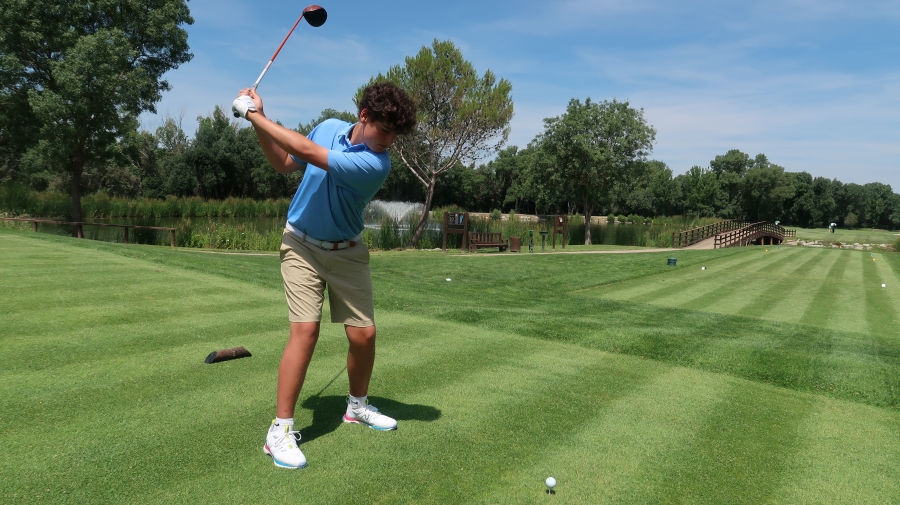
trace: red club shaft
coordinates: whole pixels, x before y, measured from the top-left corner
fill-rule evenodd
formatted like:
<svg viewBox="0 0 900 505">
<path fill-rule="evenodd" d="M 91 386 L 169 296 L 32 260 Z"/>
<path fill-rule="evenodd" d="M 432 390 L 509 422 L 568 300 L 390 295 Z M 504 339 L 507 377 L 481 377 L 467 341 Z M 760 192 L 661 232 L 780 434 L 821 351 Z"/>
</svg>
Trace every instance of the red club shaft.
<svg viewBox="0 0 900 505">
<path fill-rule="evenodd" d="M 274 53 L 258 78 L 252 87 L 253 91 L 256 89 L 259 83 L 265 74 L 294 30 L 299 23 L 303 18 L 304 14 L 301 14 L 286 36 L 282 42 L 278 47 Z"/>
</svg>

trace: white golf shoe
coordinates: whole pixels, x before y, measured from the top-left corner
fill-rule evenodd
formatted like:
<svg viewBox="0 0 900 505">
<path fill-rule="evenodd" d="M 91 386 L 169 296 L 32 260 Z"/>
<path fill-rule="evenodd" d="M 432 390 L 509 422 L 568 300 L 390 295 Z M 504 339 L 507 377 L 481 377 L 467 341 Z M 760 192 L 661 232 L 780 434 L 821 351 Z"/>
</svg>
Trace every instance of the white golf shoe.
<svg viewBox="0 0 900 505">
<path fill-rule="evenodd" d="M 301 437 L 299 431 L 293 431 L 291 425 L 286 425 L 275 428 L 273 419 L 273 425 L 267 434 L 266 441 L 263 450 L 267 455 L 271 456 L 275 465 L 282 468 L 295 469 L 302 468 L 307 465 L 307 461 L 303 453 L 299 448 L 299 444 Z"/>
<path fill-rule="evenodd" d="M 343 417 L 343 422 L 348 423 L 359 423 L 364 424 L 373 429 L 381 431 L 395 430 L 397 427 L 397 421 L 389 417 L 379 413 L 378 409 L 371 405 L 367 405 L 363 407 L 354 409 L 348 404 L 347 410 Z"/>
</svg>

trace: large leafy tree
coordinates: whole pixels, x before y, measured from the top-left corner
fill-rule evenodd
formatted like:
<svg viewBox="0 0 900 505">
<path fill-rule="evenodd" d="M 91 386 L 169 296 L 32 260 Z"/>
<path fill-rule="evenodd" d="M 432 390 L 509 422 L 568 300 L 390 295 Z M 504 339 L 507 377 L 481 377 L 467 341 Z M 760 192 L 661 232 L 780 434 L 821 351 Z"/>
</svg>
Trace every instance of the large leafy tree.
<svg viewBox="0 0 900 505">
<path fill-rule="evenodd" d="M 534 203 L 534 214 L 550 214 L 558 212 L 561 208 L 565 212 L 570 213 L 574 212 L 570 203 L 574 196 L 571 181 L 565 179 L 562 171 L 558 170 L 555 158 L 545 150 L 541 148 L 541 138 L 539 134 L 529 145 L 527 150 L 530 154 L 523 165 L 524 171 L 519 192 L 521 196 Z"/>
<path fill-rule="evenodd" d="M 753 165 L 753 159 L 747 154 L 733 148 L 724 155 L 719 155 L 710 161 L 709 168 L 717 175 L 720 194 L 716 215 L 726 218 L 737 218 L 742 217 L 743 184 L 742 179 Z"/>
<path fill-rule="evenodd" d="M 684 201 L 684 211 L 699 216 L 716 216 L 717 203 L 721 195 L 721 190 L 718 179 L 712 170 L 695 165 L 684 175 L 681 182 Z"/>
<path fill-rule="evenodd" d="M 783 167 L 768 162 L 764 155 L 758 155 L 752 168 L 748 170 L 743 182 L 744 205 L 746 218 L 757 221 L 771 221 L 783 219 L 783 203 L 793 196 L 793 188 L 789 179 L 785 174 Z"/>
<path fill-rule="evenodd" d="M 680 198 L 674 194 L 674 185 L 672 179 L 672 172 L 663 161 L 652 160 L 647 162 L 635 163 L 629 177 L 612 185 L 608 193 L 609 212 L 630 214 L 635 213 L 642 216 L 653 216 L 668 215 L 672 213 L 673 202 Z"/>
<path fill-rule="evenodd" d="M 509 207 L 518 212 L 519 195 L 517 195 L 517 187 L 520 183 L 524 172 L 523 164 L 525 156 L 520 156 L 517 146 L 509 146 L 499 152 L 496 158 L 481 166 L 478 170 L 485 177 L 481 189 L 483 204 L 489 211 L 496 209 L 504 210 Z"/>
<path fill-rule="evenodd" d="M 889 226 L 891 210 L 892 196 L 893 194 L 891 186 L 881 183 L 865 183 L 864 188 L 866 197 L 865 202 L 866 225 L 873 228 L 881 226 Z"/>
<path fill-rule="evenodd" d="M 633 109 L 628 102 L 611 101 L 593 102 L 589 98 L 583 103 L 577 99 L 571 99 L 565 113 L 557 117 L 544 119 L 545 129 L 536 142 L 552 161 L 551 169 L 559 175 L 557 182 L 562 182 L 576 201 L 582 204 L 586 221 L 590 218 L 594 207 L 605 190 L 612 184 L 626 178 L 638 162 L 642 162 L 652 149 L 656 130 L 644 120 L 643 109 Z M 585 244 L 591 245 L 590 227 L 586 227 Z"/>
<path fill-rule="evenodd" d="M 426 191 L 423 212 L 408 246 L 415 247 L 427 225 L 436 185 L 440 177 L 459 163 L 466 165 L 497 152 L 507 140 L 513 111 L 510 81 L 499 79 L 488 69 L 481 77 L 451 41 L 439 41 L 435 39 L 431 47 L 424 47 L 414 56 L 405 58 L 405 64 L 391 67 L 386 74 L 375 77 L 369 82 L 390 81 L 403 88 L 416 102 L 418 109 L 418 125 L 413 133 L 399 137 L 392 148 Z M 357 103 L 363 91 L 364 87 L 357 92 Z"/>
<path fill-rule="evenodd" d="M 246 197 L 245 191 L 251 186 L 250 178 L 257 143 L 252 135 L 241 135 L 238 123 L 217 105 L 212 114 L 206 117 L 201 116 L 197 118 L 198 128 L 191 146 L 182 156 L 184 162 L 193 176 L 194 187 L 197 195 L 209 199 L 224 199 L 230 197 Z"/>
<path fill-rule="evenodd" d="M 117 154 L 116 141 L 133 128 L 135 118 L 143 111 L 155 111 L 154 105 L 170 87 L 162 75 L 191 59 L 183 25 L 193 23 L 185 0 L 40 0 L 4 0 L 0 5 L 0 100 L 6 112 L 16 114 L 15 120 L 5 122 L 29 126 L 41 155 L 67 173 L 72 203 L 71 219 L 81 221 L 82 176 L 86 165 L 100 165 Z"/>
<path fill-rule="evenodd" d="M 785 175 L 792 188 L 792 197 L 784 202 L 784 220 L 789 223 L 806 227 L 815 227 L 818 222 L 822 221 L 821 211 L 818 208 L 818 204 L 813 186 L 813 179 L 810 173 L 804 172 L 794 173 L 786 171 Z"/>
</svg>

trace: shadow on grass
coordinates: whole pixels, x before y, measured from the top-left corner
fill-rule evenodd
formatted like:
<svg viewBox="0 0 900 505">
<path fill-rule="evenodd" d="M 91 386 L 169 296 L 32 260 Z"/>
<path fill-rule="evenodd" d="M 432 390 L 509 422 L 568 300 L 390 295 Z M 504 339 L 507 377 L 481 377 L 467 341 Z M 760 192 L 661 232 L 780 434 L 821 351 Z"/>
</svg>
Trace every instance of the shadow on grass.
<svg viewBox="0 0 900 505">
<path fill-rule="evenodd" d="M 346 396 L 316 396 L 308 397 L 303 403 L 301 407 L 312 411 L 312 421 L 310 425 L 300 430 L 302 434 L 304 442 L 309 442 L 334 431 L 343 423 L 342 417 L 347 407 L 347 401 Z M 441 413 L 439 409 L 430 406 L 414 404 L 407 404 L 385 398 L 370 396 L 370 403 L 377 407 L 380 411 L 398 421 L 398 429 L 402 429 L 401 421 L 413 420 L 418 421 L 435 421 L 440 417 Z"/>
</svg>

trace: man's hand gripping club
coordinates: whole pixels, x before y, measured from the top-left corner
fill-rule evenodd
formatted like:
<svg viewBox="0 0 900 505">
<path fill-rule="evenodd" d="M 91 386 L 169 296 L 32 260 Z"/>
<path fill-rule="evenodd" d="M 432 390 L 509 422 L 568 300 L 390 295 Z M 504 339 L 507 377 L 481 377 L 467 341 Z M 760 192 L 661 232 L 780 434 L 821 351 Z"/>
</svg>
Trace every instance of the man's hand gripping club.
<svg viewBox="0 0 900 505">
<path fill-rule="evenodd" d="M 235 117 L 241 117 L 248 120 L 247 115 L 250 112 L 255 112 L 262 111 L 262 101 L 252 88 L 247 88 L 240 91 L 239 96 L 233 101 L 232 108 Z"/>
</svg>

